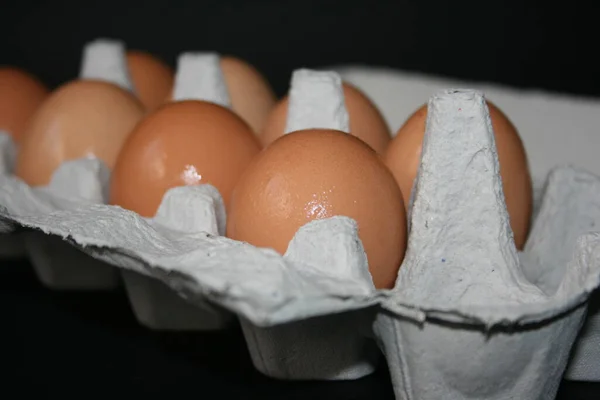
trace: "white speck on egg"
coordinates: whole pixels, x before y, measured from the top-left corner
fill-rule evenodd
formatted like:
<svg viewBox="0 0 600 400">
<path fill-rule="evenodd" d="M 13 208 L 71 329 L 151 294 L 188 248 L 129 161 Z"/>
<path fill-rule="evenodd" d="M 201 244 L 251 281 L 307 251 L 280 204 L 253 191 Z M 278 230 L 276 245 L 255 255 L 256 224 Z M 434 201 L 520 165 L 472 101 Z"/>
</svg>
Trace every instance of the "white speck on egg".
<svg viewBox="0 0 600 400">
<path fill-rule="evenodd" d="M 181 174 L 181 178 L 185 183 L 187 185 L 191 185 L 198 184 L 202 179 L 202 175 L 199 174 L 196 169 L 195 166 L 191 165 L 186 165 L 186 166 Z"/>
</svg>

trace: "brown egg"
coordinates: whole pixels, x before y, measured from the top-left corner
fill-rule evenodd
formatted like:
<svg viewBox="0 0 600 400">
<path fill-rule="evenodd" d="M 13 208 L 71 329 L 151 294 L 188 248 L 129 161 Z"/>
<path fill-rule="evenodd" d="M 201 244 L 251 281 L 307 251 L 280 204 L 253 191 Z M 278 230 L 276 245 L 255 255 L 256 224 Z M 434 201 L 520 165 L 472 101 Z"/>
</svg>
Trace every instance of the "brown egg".
<svg viewBox="0 0 600 400">
<path fill-rule="evenodd" d="M 0 67 L 0 130 L 3 130 L 10 134 L 15 142 L 19 142 L 23 133 L 26 128 L 30 118 L 47 96 L 49 92 L 45 85 L 34 76 L 20 69 L 9 67 Z"/>
<path fill-rule="evenodd" d="M 160 106 L 171 91 L 173 86 L 174 76 L 172 69 L 160 59 L 146 52 L 134 50 L 127 52 L 127 62 L 131 78 L 135 88 L 136 94 L 144 106 L 150 111 Z"/>
<path fill-rule="evenodd" d="M 507 208 L 510 218 L 516 246 L 519 249 L 523 249 L 529 230 L 533 199 L 531 177 L 529 171 L 527 157 L 523 144 L 515 127 L 503 112 L 494 105 L 487 101 L 495 137 L 503 186 Z M 403 193 L 405 204 L 408 208 L 413 183 L 419 167 L 427 113 L 427 105 L 423 105 L 402 126 L 384 154 L 384 160 L 394 175 Z"/>
<path fill-rule="evenodd" d="M 133 95 L 117 86 L 106 82 L 89 80 L 77 80 L 64 85 L 52 93 L 37 111 L 23 136 L 17 157 L 16 168 L 16 175 L 32 186 L 48 184 L 53 173 L 59 165 L 66 161 L 93 155 L 104 161 L 108 168 L 112 168 L 122 145 L 130 132 L 145 112 L 143 106 Z"/>
<path fill-rule="evenodd" d="M 390 288 L 394 286 L 398 270 L 404 256 L 406 241 L 406 217 L 401 193 L 393 177 L 375 152 L 363 142 L 348 134 L 333 130 L 306 130 L 289 133 L 274 142 L 259 155 L 244 174 L 234 189 L 227 221 L 227 236 L 233 239 L 250 243 L 256 246 L 272 248 L 282 254 L 286 252 L 289 243 L 300 227 L 313 220 L 337 216 L 347 216 L 357 221 L 361 240 L 368 258 L 370 272 L 377 288 Z"/>
<path fill-rule="evenodd" d="M 187 100 L 165 105 L 146 117 L 135 129 L 122 150 L 112 175 L 111 184 L 110 203 L 136 212 L 145 217 L 154 216 L 166 191 L 172 187 L 207 183 L 217 187 L 227 207 L 234 185 L 253 157 L 259 153 L 260 145 L 250 127 L 239 117 L 225 108 L 211 103 L 192 100 Z"/>
<path fill-rule="evenodd" d="M 268 81 L 250 64 L 237 58 L 229 56 L 223 56 L 221 59 L 221 67 L 224 75 L 230 98 L 233 110 L 239 114 L 251 127 L 257 133 L 261 131 L 272 109 L 276 103 L 277 99 Z"/>
<path fill-rule="evenodd" d="M 384 151 L 391 139 L 391 134 L 386 122 L 378 109 L 364 93 L 350 84 L 344 82 L 343 87 L 345 104 L 348 112 L 350 127 L 350 134 L 359 138 L 369 145 L 377 152 L 381 154 Z M 264 129 L 261 131 L 260 138 L 262 143 L 265 147 L 284 134 L 285 127 L 287 119 L 288 105 L 288 95 L 275 106 L 269 117 Z"/>
</svg>

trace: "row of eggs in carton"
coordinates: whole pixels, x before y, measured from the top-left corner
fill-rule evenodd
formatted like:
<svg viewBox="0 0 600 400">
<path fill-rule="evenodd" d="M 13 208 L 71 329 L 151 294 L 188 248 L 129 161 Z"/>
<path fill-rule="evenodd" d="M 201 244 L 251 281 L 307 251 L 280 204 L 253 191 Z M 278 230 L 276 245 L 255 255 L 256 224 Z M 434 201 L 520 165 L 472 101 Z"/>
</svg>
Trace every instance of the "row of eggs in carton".
<svg viewBox="0 0 600 400">
<path fill-rule="evenodd" d="M 595 176 L 574 168 L 558 168 L 549 175 L 540 200 L 535 202 L 524 147 L 510 119 L 477 91 L 449 90 L 436 94 L 393 135 L 375 106 L 363 93 L 332 72 L 300 69 L 293 72 L 288 95 L 278 102 L 264 77 L 243 61 L 210 53 L 184 53 L 178 58 L 176 74 L 147 54 L 127 52 L 122 42 L 102 39 L 85 45 L 80 77 L 49 93 L 33 79 L 12 68 L 0 71 L 2 115 L 4 170 L 0 191 L 3 240 L 15 240 L 21 226 L 37 229 L 21 233 L 28 254 L 42 282 L 54 288 L 112 288 L 119 280 L 109 265 L 118 266 L 139 322 L 156 329 L 200 330 L 225 328 L 238 313 L 254 365 L 267 375 L 287 379 L 353 379 L 373 372 L 381 352 L 388 362 L 397 399 L 504 398 L 553 398 L 585 315 L 587 298 L 599 283 L 598 235 L 585 235 L 600 217 L 597 196 L 600 184 Z"/>
</svg>

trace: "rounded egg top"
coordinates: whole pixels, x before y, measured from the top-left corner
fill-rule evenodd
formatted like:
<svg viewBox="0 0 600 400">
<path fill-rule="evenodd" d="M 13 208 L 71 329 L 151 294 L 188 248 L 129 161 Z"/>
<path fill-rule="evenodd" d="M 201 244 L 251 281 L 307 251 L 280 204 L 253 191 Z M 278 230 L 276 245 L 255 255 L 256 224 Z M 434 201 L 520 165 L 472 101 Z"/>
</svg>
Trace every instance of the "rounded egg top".
<svg viewBox="0 0 600 400">
<path fill-rule="evenodd" d="M 127 64 L 136 94 L 146 109 L 153 110 L 161 105 L 169 94 L 173 87 L 174 75 L 173 70 L 168 65 L 158 58 L 147 52 L 136 50 L 129 50 L 126 56 Z"/>
<path fill-rule="evenodd" d="M 49 94 L 49 90 L 39 79 L 27 72 L 17 68 L 0 66 L 0 130 L 6 131 L 12 137 L 15 142 L 19 142 L 32 116 Z"/>
<path fill-rule="evenodd" d="M 391 139 L 391 134 L 387 123 L 378 109 L 372 101 L 358 88 L 346 82 L 342 82 L 344 101 L 349 116 L 350 134 L 359 138 L 380 154 L 384 151 Z M 285 134 L 284 133 L 289 106 L 288 95 L 275 105 L 275 107 L 269 116 L 264 128 L 259 135 L 263 146 L 267 146 L 275 140 Z"/>
<path fill-rule="evenodd" d="M 99 157 L 108 167 L 112 168 L 122 145 L 133 128 L 144 114 L 144 109 L 140 102 L 129 92 L 113 84 L 97 80 L 76 80 L 61 86 L 48 97 L 36 112 L 22 138 L 17 157 L 15 173 L 28 184 L 34 186 L 48 184 L 54 171 L 63 162 L 89 156 Z"/>
<path fill-rule="evenodd" d="M 227 221 L 227 236 L 233 239 L 250 243 L 256 246 L 272 248 L 283 255 L 287 250 L 288 244 L 300 227 L 313 220 L 337 216 L 353 218 L 358 224 L 359 235 L 364 247 L 375 286 L 379 288 L 393 288 L 406 246 L 406 220 L 402 194 L 392 175 L 374 151 L 362 141 L 344 132 L 333 130 L 312 129 L 293 132 L 279 138 L 261 152 L 244 173 L 233 191 Z"/>
<path fill-rule="evenodd" d="M 223 56 L 220 63 L 225 79 L 231 102 L 232 109 L 238 113 L 250 126 L 256 133 L 261 132 L 268 117 L 277 100 L 276 96 L 268 81 L 255 67 L 244 61 L 238 58 L 230 56 Z"/>
<path fill-rule="evenodd" d="M 143 216 L 150 217 L 154 216 L 166 191 L 172 187 L 210 183 L 219 190 L 226 206 L 229 202 L 230 194 L 239 177 L 253 158 L 260 150 L 260 145 L 250 127 L 232 111 L 213 103 L 195 100 L 184 100 L 166 104 L 145 117 L 133 132 L 122 149 L 112 175 L 110 193 L 110 203 L 134 211 Z"/>
</svg>

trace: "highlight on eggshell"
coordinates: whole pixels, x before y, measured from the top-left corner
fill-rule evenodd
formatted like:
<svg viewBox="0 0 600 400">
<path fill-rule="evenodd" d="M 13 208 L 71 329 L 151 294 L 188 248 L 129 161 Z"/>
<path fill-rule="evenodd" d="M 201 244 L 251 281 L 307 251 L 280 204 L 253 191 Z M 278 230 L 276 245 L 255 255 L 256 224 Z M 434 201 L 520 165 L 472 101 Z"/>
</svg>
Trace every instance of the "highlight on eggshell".
<svg viewBox="0 0 600 400">
<path fill-rule="evenodd" d="M 375 288 L 392 288 L 406 248 L 406 218 L 401 192 L 392 175 L 376 152 L 363 141 L 349 134 L 349 117 L 345 104 L 341 77 L 336 72 L 299 69 L 293 72 L 288 111 L 282 135 L 260 153 L 240 179 L 233 192 L 227 218 L 227 234 L 230 238 L 262 247 L 270 247 L 284 255 L 291 240 L 300 227 L 311 221 L 336 216 L 346 216 L 357 221 L 359 235 L 364 247 Z"/>
<path fill-rule="evenodd" d="M 505 200 L 516 247 L 520 250 L 524 247 L 529 232 L 533 203 L 533 192 L 526 151 L 517 130 L 513 124 L 501 110 L 488 100 L 487 102 L 496 144 Z M 400 187 L 404 197 L 404 204 L 408 207 L 414 180 L 417 174 L 421 159 L 422 143 L 425 132 L 427 113 L 427 105 L 425 104 L 415 111 L 400 128 L 384 154 L 384 161 L 394 176 Z"/>
<path fill-rule="evenodd" d="M 0 66 L 0 131 L 5 131 L 10 135 L 16 143 L 19 143 L 23 134 L 32 116 L 49 94 L 49 89 L 35 76 L 21 69 L 8 66 Z"/>
<path fill-rule="evenodd" d="M 211 184 L 217 188 L 227 208 L 231 192 L 238 179 L 252 159 L 260 150 L 260 146 L 249 126 L 240 118 L 232 112 L 221 106 L 204 101 L 186 100 L 165 105 L 149 115 L 135 128 L 120 154 L 111 178 L 110 203 L 134 211 L 143 216 L 150 217 L 154 216 L 166 191 L 174 187 L 201 184 Z"/>
<path fill-rule="evenodd" d="M 131 80 L 135 89 L 135 93 L 146 109 L 152 111 L 164 103 L 164 100 L 172 90 L 174 78 L 174 74 L 172 68 L 159 58 L 147 52 L 138 50 L 131 50 L 127 52 L 127 63 L 129 70 Z"/>
<path fill-rule="evenodd" d="M 197 57 L 185 52 L 179 57 L 174 90 L 174 101 L 166 104 L 148 115 L 136 126 L 120 154 L 111 178 L 110 203 L 136 212 L 145 217 L 154 216 L 167 190 L 174 187 L 201 184 L 210 184 L 217 188 L 227 208 L 233 187 L 250 162 L 261 150 L 259 142 L 249 125 L 228 107 L 229 100 L 218 58 L 214 55 L 207 54 Z"/>
<path fill-rule="evenodd" d="M 218 57 L 229 100 L 232 110 L 238 114 L 252 129 L 257 134 L 261 131 L 272 109 L 275 105 L 277 100 L 276 96 L 267 79 L 254 67 L 245 61 L 235 57 L 229 56 L 222 56 L 216 53 L 206 52 L 190 52 L 186 53 L 189 57 L 213 56 Z M 169 102 L 174 100 L 173 92 L 166 98 Z"/>
<path fill-rule="evenodd" d="M 362 140 L 374 149 L 377 153 L 383 153 L 388 144 L 391 140 L 391 133 L 386 121 L 377 107 L 360 89 L 344 81 L 342 84 L 345 104 L 349 117 L 349 130 L 350 134 L 357 137 Z M 262 144 L 265 147 L 284 134 L 285 127 L 289 105 L 289 94 L 277 103 L 270 114 L 264 127 L 259 136 Z"/>
<path fill-rule="evenodd" d="M 272 248 L 282 254 L 286 252 L 289 243 L 300 227 L 311 221 L 336 216 L 344 216 L 352 218 L 357 222 L 359 235 L 365 250 L 371 275 L 376 288 L 393 288 L 404 256 L 407 237 L 405 212 L 402 194 L 392 175 L 375 151 L 356 137 L 337 130 L 310 129 L 293 132 L 280 137 L 258 155 L 239 180 L 232 194 L 227 216 L 227 236 L 235 240 L 246 242 L 258 247 Z"/>
<path fill-rule="evenodd" d="M 113 167 L 122 145 L 133 128 L 145 113 L 144 107 L 128 89 L 127 75 L 124 49 L 121 43 L 108 41 L 95 41 L 85 46 L 80 78 L 63 85 L 51 93 L 35 113 L 23 135 L 17 156 L 15 174 L 31 186 L 45 185 L 49 183 L 53 173 L 63 162 L 85 157 L 96 157 L 103 161 L 109 169 Z"/>
</svg>

